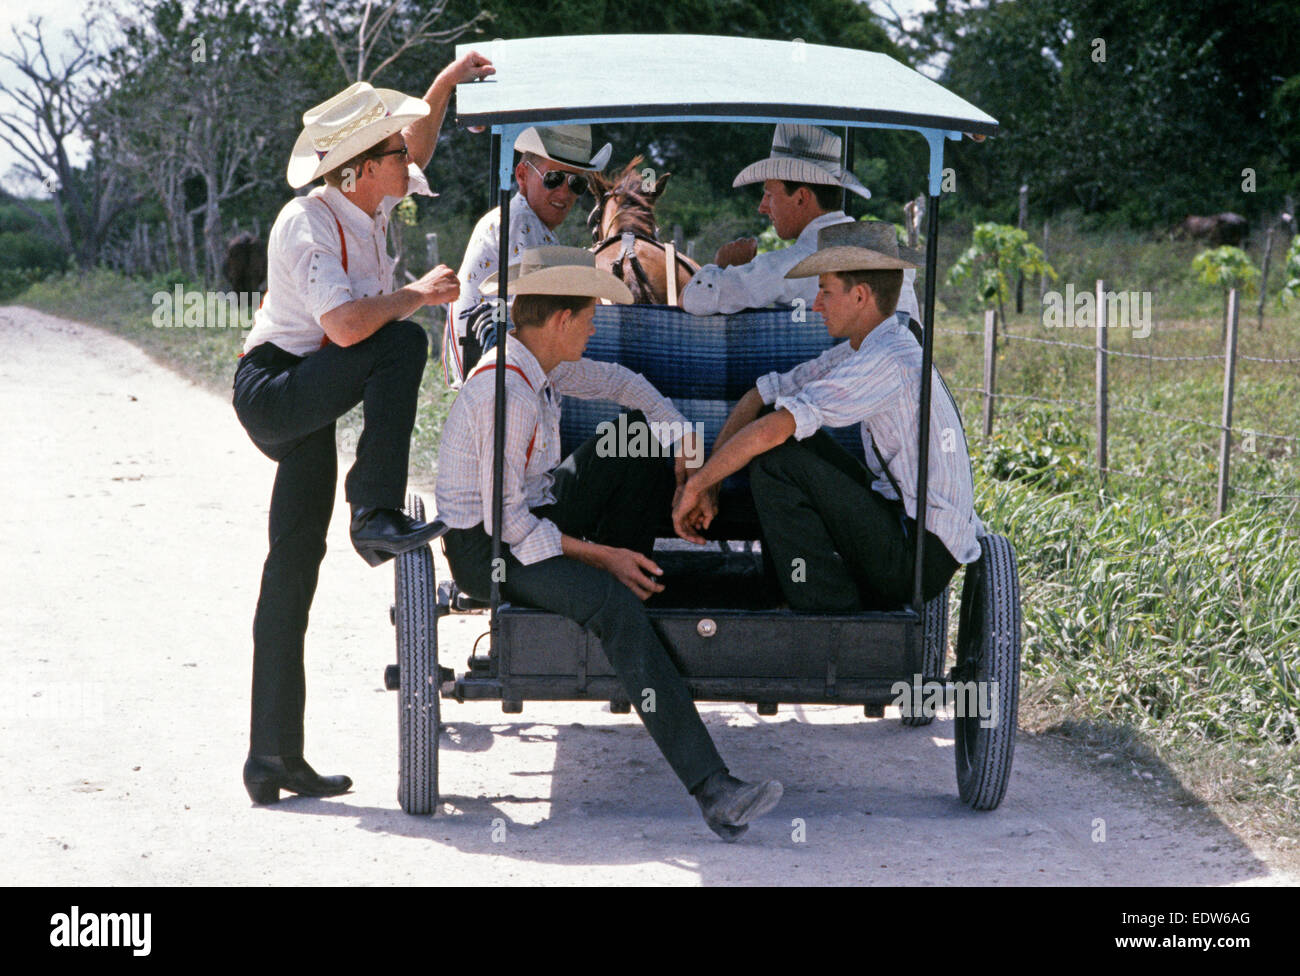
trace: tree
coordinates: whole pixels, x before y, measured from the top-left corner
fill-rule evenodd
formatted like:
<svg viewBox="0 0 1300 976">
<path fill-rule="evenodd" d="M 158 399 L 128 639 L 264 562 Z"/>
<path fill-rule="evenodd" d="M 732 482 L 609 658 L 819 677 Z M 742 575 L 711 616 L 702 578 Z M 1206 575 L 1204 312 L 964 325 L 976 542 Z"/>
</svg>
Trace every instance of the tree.
<svg viewBox="0 0 1300 976">
<path fill-rule="evenodd" d="M 1217 248 L 1205 250 L 1196 255 L 1192 263 L 1192 267 L 1200 283 L 1220 288 L 1224 296 L 1225 314 L 1222 335 L 1226 337 L 1229 293 L 1236 289 L 1247 295 L 1253 294 L 1261 274 L 1246 253 L 1238 247 L 1222 246 Z"/>
<path fill-rule="evenodd" d="M 982 302 L 987 306 L 997 303 L 1003 324 L 1007 322 L 1004 304 L 1010 292 L 1011 275 L 1018 273 L 1028 276 L 1044 274 L 1054 280 L 1059 276 L 1046 261 L 1042 250 L 1029 242 L 1027 233 L 1023 230 L 1006 225 L 983 223 L 974 227 L 971 246 L 960 256 L 949 272 L 948 283 L 956 285 L 972 280 Z"/>
<path fill-rule="evenodd" d="M 12 202 L 30 216 L 83 267 L 94 264 L 110 228 L 121 214 L 140 200 L 130 192 L 118 168 L 107 163 L 103 144 L 83 128 L 94 101 L 93 73 L 97 59 L 93 41 L 96 24 L 92 19 L 77 32 L 67 31 L 72 51 L 55 64 L 51 59 L 41 18 L 33 17 L 23 29 L 11 28 L 16 50 L 0 53 L 0 58 L 12 64 L 25 79 L 19 85 L 0 85 L 0 92 L 12 98 L 18 110 L 0 111 L 0 137 L 19 157 L 18 174 L 42 184 L 54 197 L 55 222 L 1 185 L 0 199 Z M 81 173 L 73 166 L 69 154 L 69 140 L 78 135 L 90 136 L 91 160 Z"/>
<path fill-rule="evenodd" d="M 377 3 L 373 0 L 315 0 L 316 26 L 328 40 L 348 85 L 359 80 L 373 81 L 406 52 L 421 46 L 448 44 L 474 30 L 492 16 L 484 11 L 477 12 L 459 24 L 438 30 L 432 29 L 447 9 L 448 0 L 434 0 L 422 9 L 406 0 L 389 0 Z M 347 34 L 355 35 L 349 43 L 344 40 Z"/>
</svg>

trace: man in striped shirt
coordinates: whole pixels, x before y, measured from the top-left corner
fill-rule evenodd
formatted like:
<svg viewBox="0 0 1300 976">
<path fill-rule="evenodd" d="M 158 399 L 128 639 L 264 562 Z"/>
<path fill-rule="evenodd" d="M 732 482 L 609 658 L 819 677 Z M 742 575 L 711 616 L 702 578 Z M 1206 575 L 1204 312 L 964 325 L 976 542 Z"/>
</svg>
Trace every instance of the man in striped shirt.
<svg viewBox="0 0 1300 976">
<path fill-rule="evenodd" d="M 725 840 L 735 841 L 749 822 L 774 807 L 783 790 L 776 781 L 750 785 L 730 776 L 696 709 L 691 694 L 654 629 L 641 601 L 665 588 L 656 578 L 663 573 L 651 558 L 657 514 L 668 512 L 676 484 L 685 482 L 686 460 L 695 453 L 695 434 L 680 413 L 641 376 L 617 364 L 586 360 L 582 354 L 590 337 L 596 297 L 629 304 L 631 293 L 615 276 L 597 269 L 590 251 L 550 245 L 524 251 L 519 265 L 509 268 L 513 330 L 506 337 L 506 414 L 503 480 L 502 565 L 492 562 L 495 356 L 485 359 L 467 378 L 445 421 L 439 453 L 436 495 L 439 520 L 449 526 L 442 542 L 456 585 L 475 599 L 488 599 L 494 572 L 505 600 L 563 615 L 596 635 L 645 726 L 686 789 L 695 796 L 710 828 Z M 610 451 L 604 437 L 594 437 L 561 462 L 559 401 L 562 395 L 614 401 L 644 414 L 626 428 L 646 422 L 658 441 L 653 450 L 644 436 Z M 674 475 L 665 458 L 672 442 L 682 440 Z M 482 284 L 486 294 L 497 294 L 493 277 Z"/>
<path fill-rule="evenodd" d="M 817 252 L 791 269 L 790 277 L 820 277 L 814 309 L 822 314 L 831 336 L 847 340 L 784 374 L 768 373 L 736 405 L 715 442 L 713 457 L 684 484 L 674 507 L 674 526 L 683 537 L 697 541 L 716 513 L 718 484 L 746 464 L 765 540 L 788 604 L 794 610 L 835 611 L 896 608 L 910 602 L 915 552 L 921 350 L 914 337 L 894 316 L 904 268 L 916 267 L 919 255 L 898 246 L 892 224 L 873 221 L 832 225 L 820 231 Z M 922 591 L 927 601 L 943 590 L 959 566 L 979 559 L 982 526 L 974 511 L 970 461 L 956 408 L 936 372 L 933 389 Z M 838 446 L 821 427 L 844 427 L 860 423 L 867 468 Z"/>
</svg>

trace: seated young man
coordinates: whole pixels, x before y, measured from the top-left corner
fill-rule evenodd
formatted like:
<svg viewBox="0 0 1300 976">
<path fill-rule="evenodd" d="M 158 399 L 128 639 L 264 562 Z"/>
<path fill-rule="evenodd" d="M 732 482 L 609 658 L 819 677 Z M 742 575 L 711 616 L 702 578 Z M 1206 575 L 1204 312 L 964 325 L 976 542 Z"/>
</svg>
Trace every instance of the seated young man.
<svg viewBox="0 0 1300 976">
<path fill-rule="evenodd" d="M 619 365 L 583 359 L 598 297 L 629 304 L 632 295 L 615 276 L 595 268 L 591 252 L 553 245 L 524 251 L 520 264 L 510 268 L 513 328 L 506 340 L 506 428 L 504 449 L 501 593 L 506 600 L 563 615 L 595 634 L 648 731 L 687 790 L 695 796 L 710 828 L 726 840 L 736 840 L 749 822 L 774 807 L 783 792 L 778 781 L 750 785 L 730 776 L 698 713 L 688 689 L 652 627 L 641 601 L 664 588 L 656 579 L 662 572 L 650 557 L 655 519 L 645 513 L 669 510 L 676 485 L 673 473 L 660 453 L 600 450 L 597 436 L 560 461 L 560 399 L 563 395 L 609 400 L 643 412 L 667 449 L 689 426 L 680 413 L 641 376 Z M 493 569 L 491 559 L 495 357 L 488 358 L 468 375 L 444 425 L 439 454 L 436 495 L 439 520 L 451 527 L 442 540 L 456 585 L 475 598 L 488 599 Z M 677 459 L 677 483 L 685 481 L 687 449 Z M 645 689 L 654 689 L 654 708 L 644 711 Z"/>
<path fill-rule="evenodd" d="M 736 405 L 715 442 L 713 457 L 684 484 L 673 509 L 674 526 L 682 536 L 695 540 L 716 514 L 718 484 L 727 476 L 748 464 L 751 488 L 767 547 L 789 606 L 794 610 L 835 611 L 896 608 L 910 602 L 914 577 L 921 347 L 894 314 L 904 268 L 915 267 L 920 256 L 898 247 L 892 225 L 875 221 L 831 225 L 819 231 L 818 250 L 789 271 L 791 277 L 820 277 L 814 310 L 821 313 L 831 336 L 846 340 L 786 373 L 763 375 Z M 983 528 L 974 511 L 970 463 L 957 411 L 935 371 L 923 565 L 923 595 L 927 601 L 943 591 L 959 565 L 978 560 Z M 820 428 L 859 424 L 869 471 Z"/>
</svg>

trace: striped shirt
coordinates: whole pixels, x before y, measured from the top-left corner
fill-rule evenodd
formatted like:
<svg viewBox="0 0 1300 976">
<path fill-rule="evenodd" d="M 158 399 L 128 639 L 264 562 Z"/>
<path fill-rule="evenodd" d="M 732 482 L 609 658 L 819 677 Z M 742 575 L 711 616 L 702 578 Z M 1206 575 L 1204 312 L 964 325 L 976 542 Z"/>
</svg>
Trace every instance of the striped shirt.
<svg viewBox="0 0 1300 976">
<path fill-rule="evenodd" d="M 532 514 L 533 508 L 555 502 L 552 471 L 560 462 L 560 396 L 612 401 L 643 412 L 666 453 L 686 428 L 686 419 L 643 376 L 617 364 L 584 359 L 560 363 L 547 375 L 527 347 L 510 335 L 506 347 L 506 437 L 504 454 L 502 539 L 521 563 L 527 565 L 562 554 L 560 529 L 551 521 Z M 486 532 L 492 533 L 492 463 L 494 443 L 495 368 L 495 355 L 472 372 L 463 385 L 443 426 L 435 491 L 438 517 L 451 528 L 471 528 L 482 523 Z"/>
<path fill-rule="evenodd" d="M 847 340 L 782 375 L 774 372 L 759 377 L 756 384 L 763 402 L 788 411 L 795 417 L 795 439 L 806 439 L 822 427 L 841 427 L 860 423 L 865 457 L 872 476 L 871 489 L 891 500 L 899 497 L 871 447 L 872 439 L 901 490 L 907 515 L 915 519 L 918 466 L 919 396 L 922 348 L 900 320 L 891 316 L 869 333 L 855 352 Z M 973 508 L 973 483 L 969 455 L 957 410 L 935 369 L 932 378 L 931 429 L 926 528 L 939 537 L 956 560 L 964 565 L 980 558 L 978 538 L 985 531 Z"/>
</svg>

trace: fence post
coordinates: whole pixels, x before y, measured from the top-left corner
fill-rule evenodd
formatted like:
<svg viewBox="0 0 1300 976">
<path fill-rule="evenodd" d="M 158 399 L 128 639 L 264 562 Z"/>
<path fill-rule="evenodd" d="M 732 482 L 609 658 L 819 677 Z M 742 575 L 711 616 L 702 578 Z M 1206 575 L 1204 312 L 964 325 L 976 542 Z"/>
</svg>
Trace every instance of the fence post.
<svg viewBox="0 0 1300 976">
<path fill-rule="evenodd" d="M 1018 229 L 1023 230 L 1027 227 L 1028 213 L 1028 184 L 1022 184 L 1019 189 L 1019 198 Z M 1017 273 L 1016 292 L 1016 314 L 1023 314 L 1024 308 L 1024 274 L 1021 270 Z"/>
<path fill-rule="evenodd" d="M 1262 331 L 1264 318 L 1264 309 L 1266 300 L 1269 269 L 1273 245 L 1274 231 L 1274 226 L 1270 225 L 1266 233 L 1266 241 L 1261 265 L 1260 294 L 1257 312 L 1258 316 L 1257 328 Z"/>
<path fill-rule="evenodd" d="M 1043 259 L 1045 265 L 1049 260 L 1049 222 L 1045 220 L 1043 226 Z M 1045 271 L 1040 276 L 1040 305 L 1043 304 L 1047 290 L 1047 285 L 1048 279 Z"/>
<path fill-rule="evenodd" d="M 1224 389 L 1220 451 L 1220 464 L 1216 513 L 1220 517 L 1226 512 L 1229 476 L 1229 458 L 1231 443 L 1232 404 L 1234 392 L 1235 366 L 1239 304 L 1239 292 L 1234 288 L 1229 292 L 1225 360 Z"/>
<path fill-rule="evenodd" d="M 1108 467 L 1108 310 L 1105 298 L 1105 282 L 1099 278 L 1096 283 L 1096 407 L 1097 461 L 1100 478 L 1105 483 Z"/>
<path fill-rule="evenodd" d="M 986 439 L 992 435 L 995 387 L 996 336 L 997 311 L 989 308 L 985 313 L 984 336 L 984 384 L 983 434 Z"/>
</svg>

